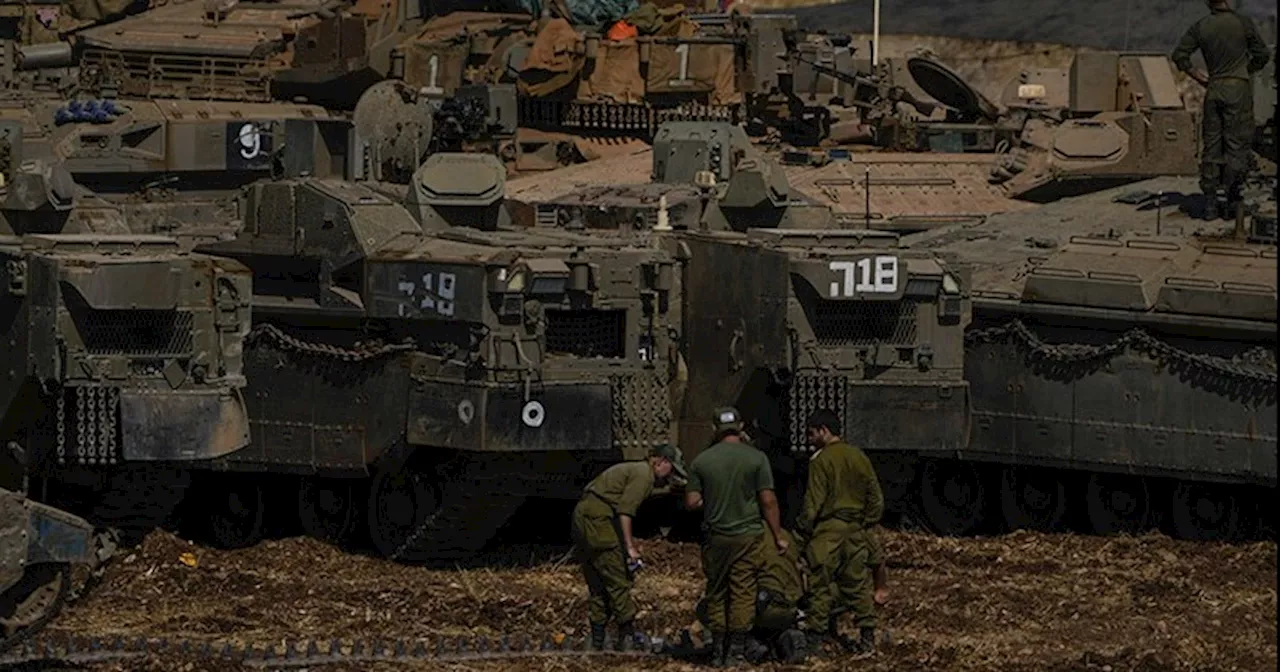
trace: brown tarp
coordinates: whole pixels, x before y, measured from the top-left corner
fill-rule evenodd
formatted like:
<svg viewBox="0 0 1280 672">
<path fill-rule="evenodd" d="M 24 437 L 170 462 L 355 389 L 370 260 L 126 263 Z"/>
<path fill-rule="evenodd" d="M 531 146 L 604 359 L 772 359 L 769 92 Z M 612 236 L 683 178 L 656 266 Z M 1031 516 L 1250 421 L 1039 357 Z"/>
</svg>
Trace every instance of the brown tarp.
<svg viewBox="0 0 1280 672">
<path fill-rule="evenodd" d="M 667 44 L 653 44 L 651 50 L 646 84 L 648 93 L 709 93 L 709 104 L 734 104 L 741 101 L 741 94 L 737 89 L 732 45 L 686 43 L 681 45 Z M 681 52 L 687 48 L 687 59 L 683 79 L 681 70 L 682 60 L 686 58 Z"/>
<path fill-rule="evenodd" d="M 522 91 L 531 96 L 545 96 L 562 89 L 575 79 L 581 71 L 585 62 L 584 38 L 564 19 L 557 18 L 549 21 L 537 35 L 523 65 L 519 84 Z"/>
<path fill-rule="evenodd" d="M 404 48 L 404 81 L 416 88 L 434 87 L 451 96 L 455 89 L 464 83 L 463 78 L 469 51 L 469 44 L 444 42 L 426 43 L 414 42 Z M 432 57 L 436 58 L 435 71 L 435 82 L 432 81 Z"/>
<path fill-rule="evenodd" d="M 618 103 L 639 103 L 644 96 L 645 82 L 641 74 L 640 65 L 639 46 L 635 39 L 620 41 L 602 41 L 598 44 L 594 65 L 588 77 L 581 81 L 578 90 L 578 98 L 585 100 L 606 100 Z"/>
</svg>

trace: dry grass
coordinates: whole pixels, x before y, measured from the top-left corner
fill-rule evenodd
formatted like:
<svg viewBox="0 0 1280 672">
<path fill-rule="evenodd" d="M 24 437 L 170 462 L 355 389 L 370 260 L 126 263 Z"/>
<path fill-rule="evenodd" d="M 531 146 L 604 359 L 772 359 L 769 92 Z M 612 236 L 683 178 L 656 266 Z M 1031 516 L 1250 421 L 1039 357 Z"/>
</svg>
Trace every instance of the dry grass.
<svg viewBox="0 0 1280 672">
<path fill-rule="evenodd" d="M 987 539 L 944 539 L 909 533 L 886 533 L 893 596 L 881 617 L 894 642 L 861 668 L 877 670 L 1077 670 L 1268 670 L 1276 665 L 1276 547 L 1274 541 L 1240 546 L 1191 544 L 1157 536 L 1112 539 L 1020 533 Z M 306 538 L 273 541 L 236 553 L 195 547 L 169 534 L 157 532 L 136 553 L 113 567 L 93 596 L 68 611 L 55 628 L 81 635 L 186 637 L 206 640 L 345 637 L 406 638 L 469 634 L 578 632 L 585 620 L 585 588 L 572 561 L 564 561 L 561 549 L 519 553 L 523 564 L 445 571 L 395 565 L 378 559 L 346 554 Z M 696 547 L 655 540 L 644 543 L 647 567 L 636 588 L 645 630 L 670 632 L 689 623 L 701 585 Z M 429 668 L 452 670 L 601 670 L 601 661 L 539 659 Z M 608 667 L 620 670 L 688 670 L 693 666 L 666 661 Z M 172 660 L 158 661 L 110 669 L 174 669 Z M 847 669 L 847 663 L 835 661 L 808 666 L 814 670 Z M 196 554 L 198 567 L 188 567 L 177 559 L 184 551 Z M 406 669 L 391 665 L 358 669 Z"/>
</svg>

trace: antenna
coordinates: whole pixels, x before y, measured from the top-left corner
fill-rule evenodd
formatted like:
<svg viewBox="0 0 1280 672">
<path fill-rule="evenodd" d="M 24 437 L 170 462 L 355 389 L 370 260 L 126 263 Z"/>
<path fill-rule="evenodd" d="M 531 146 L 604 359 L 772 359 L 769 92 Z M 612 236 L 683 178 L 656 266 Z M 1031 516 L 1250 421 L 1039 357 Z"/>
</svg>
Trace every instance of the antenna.
<svg viewBox="0 0 1280 672">
<path fill-rule="evenodd" d="M 872 56 L 872 67 L 878 65 L 878 61 L 879 51 L 878 47 L 880 30 L 880 0 L 874 0 L 873 5 L 873 19 Z"/>
</svg>

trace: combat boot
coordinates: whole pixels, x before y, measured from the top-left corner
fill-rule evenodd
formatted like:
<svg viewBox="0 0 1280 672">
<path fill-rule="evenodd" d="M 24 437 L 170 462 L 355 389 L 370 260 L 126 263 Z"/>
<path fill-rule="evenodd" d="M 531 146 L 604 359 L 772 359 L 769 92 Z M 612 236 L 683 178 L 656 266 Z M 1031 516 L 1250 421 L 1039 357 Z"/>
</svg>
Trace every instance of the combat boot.
<svg viewBox="0 0 1280 672">
<path fill-rule="evenodd" d="M 606 634 L 606 624 L 601 624 L 591 623 L 590 627 L 591 632 L 590 639 L 591 650 L 600 651 L 604 649 Z"/>
<path fill-rule="evenodd" d="M 1214 221 L 1219 219 L 1221 215 L 1219 207 L 1219 202 L 1220 196 L 1217 191 L 1205 194 L 1205 204 L 1203 214 L 1204 221 Z"/>
<path fill-rule="evenodd" d="M 722 666 L 724 661 L 724 650 L 727 639 L 724 632 L 716 631 L 710 631 L 705 648 L 709 656 L 709 663 L 714 666 Z"/>
<path fill-rule="evenodd" d="M 632 649 L 635 642 L 635 635 L 634 622 L 618 623 L 617 641 L 613 644 L 616 651 L 628 651 Z"/>
<path fill-rule="evenodd" d="M 876 648 L 875 637 L 875 629 L 872 627 L 861 627 L 858 639 L 850 641 L 849 649 L 855 658 L 861 658 L 873 656 Z"/>
<path fill-rule="evenodd" d="M 723 666 L 728 667 L 742 666 L 748 664 L 745 653 L 747 633 L 741 632 L 729 633 L 728 646 L 727 651 L 725 656 Z"/>
<path fill-rule="evenodd" d="M 805 630 L 804 635 L 805 649 L 808 656 L 821 659 L 827 657 L 827 649 L 826 645 L 831 642 L 831 638 L 827 633 L 811 630 Z"/>
</svg>

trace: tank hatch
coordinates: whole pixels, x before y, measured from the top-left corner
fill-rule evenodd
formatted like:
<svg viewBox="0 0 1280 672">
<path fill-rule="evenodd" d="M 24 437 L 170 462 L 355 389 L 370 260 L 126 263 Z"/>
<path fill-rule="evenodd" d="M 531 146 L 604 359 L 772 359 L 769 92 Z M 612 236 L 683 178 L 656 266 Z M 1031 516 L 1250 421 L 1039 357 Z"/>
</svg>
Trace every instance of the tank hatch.
<svg viewBox="0 0 1280 672">
<path fill-rule="evenodd" d="M 480 206 L 492 204 L 503 196 L 505 181 L 505 170 L 502 164 L 489 155 L 469 154 L 432 155 L 420 168 L 416 180 L 419 188 L 430 204 L 440 206 Z"/>
</svg>

